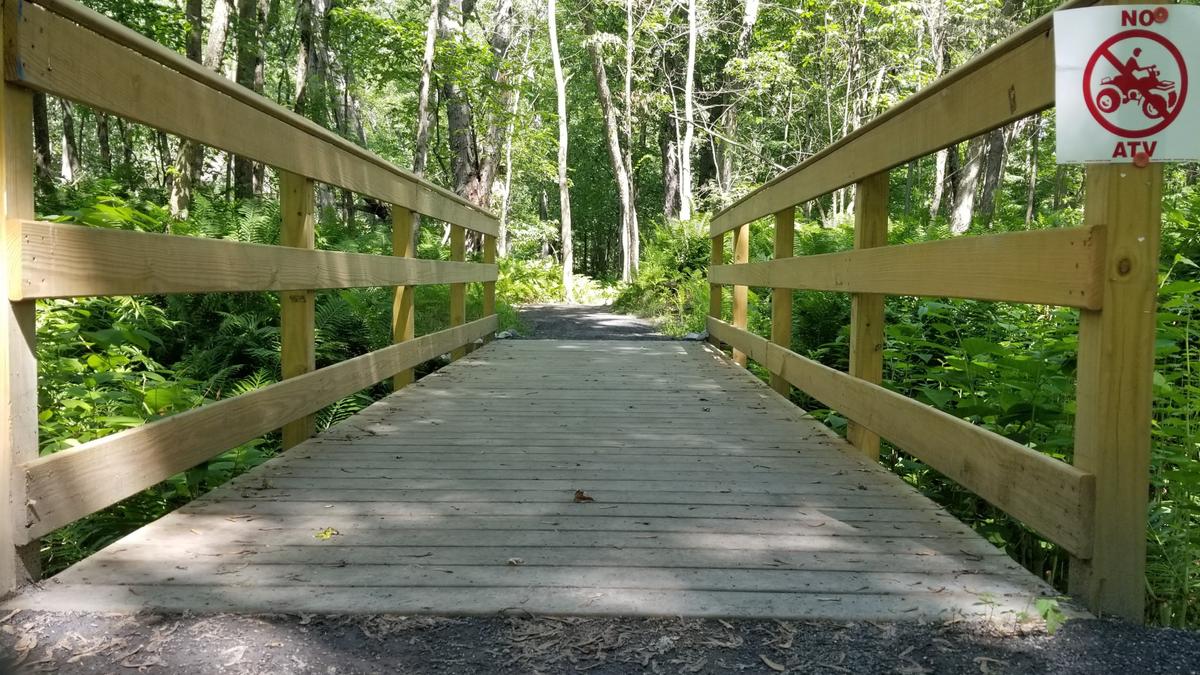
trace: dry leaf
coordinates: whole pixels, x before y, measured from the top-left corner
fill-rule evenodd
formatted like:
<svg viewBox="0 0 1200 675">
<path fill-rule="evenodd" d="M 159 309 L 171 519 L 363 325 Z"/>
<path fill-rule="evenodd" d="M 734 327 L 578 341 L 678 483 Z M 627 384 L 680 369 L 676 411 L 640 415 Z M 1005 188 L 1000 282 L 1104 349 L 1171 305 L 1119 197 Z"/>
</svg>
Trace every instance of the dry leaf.
<svg viewBox="0 0 1200 675">
<path fill-rule="evenodd" d="M 767 657 L 766 655 L 760 654 L 761 660 L 770 668 L 775 671 L 780 672 L 785 672 L 786 670 L 785 666 L 774 661 Z"/>
<path fill-rule="evenodd" d="M 321 540 L 328 540 L 335 536 L 341 535 L 339 531 L 331 527 L 327 527 L 314 534 L 314 538 Z"/>
<path fill-rule="evenodd" d="M 574 502 L 578 503 L 589 502 L 595 502 L 594 498 L 592 497 L 582 490 L 576 490 L 574 496 Z"/>
<path fill-rule="evenodd" d="M 511 558 L 507 560 L 507 564 L 511 566 L 520 566 L 525 564 L 524 560 L 520 558 Z"/>
</svg>

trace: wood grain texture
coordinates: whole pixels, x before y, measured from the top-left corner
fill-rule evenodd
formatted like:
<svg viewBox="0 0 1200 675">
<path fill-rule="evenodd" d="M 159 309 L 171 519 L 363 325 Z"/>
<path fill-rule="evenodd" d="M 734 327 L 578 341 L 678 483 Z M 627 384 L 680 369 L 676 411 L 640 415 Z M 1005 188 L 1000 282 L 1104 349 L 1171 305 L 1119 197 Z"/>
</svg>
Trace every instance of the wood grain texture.
<svg viewBox="0 0 1200 675">
<path fill-rule="evenodd" d="M 364 254 L 290 248 L 213 239 L 118 230 L 26 220 L 9 222 L 13 235 L 8 247 L 10 265 L 9 297 L 14 300 L 94 296 L 324 289 L 381 286 L 444 284 L 453 282 L 495 280 L 499 271 L 495 265 L 424 260 Z"/>
<path fill-rule="evenodd" d="M 394 343 L 400 343 L 415 338 L 415 287 L 410 285 L 400 285 L 395 288 L 392 312 L 392 334 Z M 416 258 L 414 230 L 418 228 L 420 216 L 401 206 L 392 206 L 392 246 L 393 256 L 404 258 Z M 398 390 L 412 383 L 415 379 L 413 368 L 407 368 L 402 370 L 393 377 L 393 389 Z"/>
<path fill-rule="evenodd" d="M 772 289 L 771 312 L 772 322 L 771 341 L 786 348 L 791 347 L 793 290 L 778 288 Z M 795 208 L 791 207 L 774 214 L 774 259 L 793 258 L 795 231 Z M 769 382 L 774 390 L 786 397 L 790 394 L 791 384 L 778 375 L 772 374 Z"/>
<path fill-rule="evenodd" d="M 1147 498 L 1149 487 L 1155 337 L 1162 194 L 1162 164 L 1140 169 L 1127 165 L 1087 166 L 1085 223 L 1105 223 L 1109 237 L 1104 269 L 1103 310 L 1080 312 L 1074 463 L 1078 468 L 1096 475 L 1095 541 L 1093 550 L 1078 552 L 1070 567 L 1070 591 L 1083 598 L 1094 611 L 1115 614 L 1134 621 L 1144 620 Z"/>
<path fill-rule="evenodd" d="M 29 498 L 36 502 L 24 524 L 24 536 L 32 539 L 113 503 L 248 440 L 279 427 L 285 421 L 309 414 L 350 394 L 496 330 L 496 318 L 491 317 L 394 345 L 245 394 L 213 403 L 23 464 Z"/>
<path fill-rule="evenodd" d="M 849 375 L 878 385 L 882 382 L 885 314 L 884 295 L 876 293 L 854 293 L 851 299 L 851 314 L 849 360 Z M 883 172 L 858 182 L 855 194 L 855 217 L 854 244 L 856 250 L 886 246 L 888 242 L 888 201 L 890 186 L 888 172 Z M 848 421 L 846 439 L 870 459 L 879 459 L 880 440 L 878 435 L 854 421 Z"/>
<path fill-rule="evenodd" d="M 875 294 L 965 298 L 1098 309 L 1103 301 L 1104 226 L 1054 229 L 967 237 L 913 244 L 889 246 L 747 264 L 711 267 L 709 276 L 712 283 Z"/>
<path fill-rule="evenodd" d="M 813 397 L 908 452 L 1073 553 L 1089 552 L 1092 545 L 1092 510 L 1094 506 L 1094 475 L 907 397 L 833 369 L 779 347 L 762 338 L 711 318 L 708 329 L 726 343 L 738 345 L 772 372 L 778 373 Z"/>
<path fill-rule="evenodd" d="M 280 293 L 280 362 L 282 380 L 315 371 L 315 292 L 311 290 L 290 290 Z M 281 212 L 280 245 L 304 249 L 315 249 L 315 183 L 310 179 L 284 171 L 279 171 L 280 208 Z M 281 447 L 285 450 L 310 438 L 315 433 L 315 415 L 307 414 L 295 420 L 289 420 L 283 426 Z"/>
<path fill-rule="evenodd" d="M 100 552 L 2 608 L 142 609 L 490 614 L 516 606 L 532 614 L 878 619 L 928 619 L 985 616 L 1010 620 L 1050 589 L 887 470 L 868 461 L 751 375 L 704 344 L 668 342 L 499 341 L 485 346 Z M 720 432 L 676 433 L 664 427 L 673 415 Z M 313 536 L 327 527 L 339 533 L 325 541 Z M 582 490 L 595 501 L 576 503 L 575 490 Z M 712 386 L 692 390 L 680 377 Z"/>
<path fill-rule="evenodd" d="M 194 64 L 187 65 L 185 59 L 95 13 L 67 2 L 33 4 L 24 1 L 9 45 L 12 51 L 6 71 L 8 81 L 83 103 L 138 122 L 289 171 L 488 234 L 499 231 L 496 218 L 447 191 L 419 179 L 376 156 L 284 110 L 264 98 Z"/>
<path fill-rule="evenodd" d="M 27 495 L 22 482 L 20 465 L 37 458 L 39 450 L 38 423 L 38 371 L 36 351 L 36 311 L 34 302 L 4 300 L 0 309 L 0 473 L 0 598 L 24 583 L 38 580 L 40 548 L 37 542 L 25 542 L 19 526 L 26 512 Z M 34 205 L 32 126 L 32 93 L 6 84 L 0 94 L 0 183 L 3 189 L 3 216 L 15 218 L 33 217 Z M 11 245 L 16 233 L 7 227 L 4 232 L 5 245 Z M 7 261 L 5 274 L 13 275 L 12 262 Z"/>
<path fill-rule="evenodd" d="M 482 300 L 482 310 L 483 316 L 490 316 L 496 313 L 496 281 L 489 281 L 483 283 Z M 491 264 L 496 263 L 497 245 L 497 238 L 489 235 L 483 235 L 482 263 Z M 489 343 L 492 336 L 485 336 L 484 341 Z"/>
<path fill-rule="evenodd" d="M 794 205 L 800 204 L 861 180 L 1054 105 L 1054 45 L 1051 13 L 1046 15 L 863 126 L 715 215 L 710 224 L 710 234 L 721 233 Z M 1060 8 L 1092 5 L 1092 1 L 1064 3 Z"/>
</svg>

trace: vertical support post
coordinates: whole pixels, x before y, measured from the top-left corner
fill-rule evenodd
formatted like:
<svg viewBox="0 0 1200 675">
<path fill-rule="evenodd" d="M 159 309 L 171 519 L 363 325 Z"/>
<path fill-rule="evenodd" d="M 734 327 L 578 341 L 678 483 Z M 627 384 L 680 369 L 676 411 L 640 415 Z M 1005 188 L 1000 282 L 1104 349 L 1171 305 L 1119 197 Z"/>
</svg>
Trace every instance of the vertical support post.
<svg viewBox="0 0 1200 675">
<path fill-rule="evenodd" d="M 458 326 L 465 323 L 466 309 L 466 283 L 455 283 L 450 285 L 450 327 Z M 450 260 L 455 261 L 465 261 L 465 227 L 451 224 L 451 247 Z M 453 350 L 451 354 L 451 361 L 460 359 L 467 354 L 466 345 Z"/>
<path fill-rule="evenodd" d="M 722 319 L 723 305 L 723 287 L 719 284 L 709 283 L 709 310 L 708 315 L 717 319 Z M 724 264 L 724 245 L 725 235 L 722 233 L 711 238 L 710 275 L 712 267 Z M 719 349 L 721 345 L 720 340 L 711 334 L 708 339 L 711 344 Z"/>
<path fill-rule="evenodd" d="M 786 288 L 772 288 L 772 320 L 771 341 L 786 349 L 790 349 L 792 332 L 792 318 L 793 290 Z M 775 213 L 774 234 L 774 259 L 794 257 L 795 207 L 789 207 Z M 787 398 L 791 392 L 791 384 L 779 375 L 772 373 L 770 377 L 770 385 L 776 391 Z"/>
<path fill-rule="evenodd" d="M 485 318 L 495 314 L 496 283 L 493 281 L 483 283 L 482 313 Z M 485 264 L 495 264 L 496 260 L 497 244 L 497 237 L 485 234 L 482 238 L 482 262 Z M 490 334 L 483 339 L 487 342 L 492 339 Z"/>
<path fill-rule="evenodd" d="M 850 340 L 849 373 L 855 377 L 877 384 L 882 382 L 884 334 L 884 295 L 856 293 L 852 295 Z M 854 248 L 860 249 L 887 245 L 889 181 L 889 174 L 885 171 L 866 178 L 856 183 Z M 847 440 L 871 460 L 879 459 L 880 436 L 850 420 L 847 431 Z"/>
<path fill-rule="evenodd" d="M 1080 310 L 1074 464 L 1095 476 L 1093 522 L 1080 525 L 1095 528 L 1092 558 L 1070 560 L 1069 592 L 1084 599 L 1092 611 L 1113 614 L 1141 622 L 1144 610 L 1147 507 L 1151 441 L 1152 393 L 1162 190 L 1162 164 L 1152 164 L 1142 169 L 1127 165 L 1089 165 L 1086 171 L 1085 225 L 1106 225 L 1103 306 L 1099 311 Z"/>
<path fill-rule="evenodd" d="M 281 313 L 281 376 L 286 379 L 315 370 L 315 291 L 299 289 L 282 291 L 280 299 Z M 310 249 L 315 247 L 314 210 L 314 182 L 309 178 L 280 170 L 279 175 L 280 202 L 282 217 L 280 245 Z M 310 438 L 315 432 L 315 415 L 307 415 L 282 426 L 282 446 L 285 450 Z"/>
<path fill-rule="evenodd" d="M 393 342 L 398 343 L 413 339 L 415 335 L 415 286 L 396 286 L 394 295 L 392 319 L 392 328 Z M 393 205 L 391 210 L 392 214 L 392 240 L 393 256 L 415 258 L 415 232 L 420 216 L 401 206 Z M 393 376 L 393 391 L 398 390 L 414 382 L 414 369 L 408 368 Z"/>
<path fill-rule="evenodd" d="M 0 598 L 40 576 L 38 541 L 27 542 L 24 535 L 28 514 L 22 465 L 37 458 L 39 449 L 38 427 L 35 301 L 11 302 L 5 296 L 0 314 L 0 338 L 4 341 L 0 354 L 0 489 L 6 493 L 0 504 Z M 3 173 L 3 222 L 34 218 L 32 92 L 6 83 L 0 96 L 0 168 Z M 16 250 L 20 243 L 8 240 L 10 230 L 5 226 L 6 251 Z M 7 268 L 9 264 L 6 256 L 2 264 Z M 3 279 L 10 278 L 6 269 Z"/>
<path fill-rule="evenodd" d="M 748 287 L 743 285 L 734 285 L 732 293 L 732 323 L 735 327 L 745 330 L 748 324 Z M 734 264 L 740 264 L 749 262 L 750 224 L 744 224 L 734 229 Z M 747 355 L 735 348 L 732 351 L 732 358 L 734 362 L 743 367 L 747 366 Z"/>
</svg>

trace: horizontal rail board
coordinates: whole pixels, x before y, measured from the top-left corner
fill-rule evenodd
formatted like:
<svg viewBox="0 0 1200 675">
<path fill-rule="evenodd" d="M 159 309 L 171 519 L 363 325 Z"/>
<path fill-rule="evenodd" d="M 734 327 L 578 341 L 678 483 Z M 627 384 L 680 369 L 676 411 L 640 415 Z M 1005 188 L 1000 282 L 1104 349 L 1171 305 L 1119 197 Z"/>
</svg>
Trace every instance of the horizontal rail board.
<svg viewBox="0 0 1200 675">
<path fill-rule="evenodd" d="M 23 535 L 28 542 L 105 507 L 240 444 L 349 395 L 494 331 L 498 325 L 495 314 L 463 325 L 400 343 L 245 394 L 213 403 L 29 462 L 18 468 L 25 475 L 29 507 Z"/>
<path fill-rule="evenodd" d="M 34 221 L 11 221 L 8 225 L 15 245 L 10 250 L 9 298 L 14 301 L 68 297 L 215 292 L 233 292 L 438 284 L 495 281 L 498 273 L 497 265 L 429 260 L 273 246 L 223 240 L 108 229 Z"/>
<path fill-rule="evenodd" d="M 1053 23 L 1049 13 L 1016 34 L 897 105 L 865 125 L 716 214 L 710 224 L 710 236 L 716 236 L 734 228 L 823 195 L 873 175 L 1052 106 L 1055 98 Z M 1068 2 L 1060 8 L 1091 5 L 1093 2 Z"/>
<path fill-rule="evenodd" d="M 710 268 L 710 283 L 765 287 L 900 295 L 966 298 L 1101 309 L 1104 277 L 1104 227 L 1097 226 L 1008 233 L 865 249 Z"/>
<path fill-rule="evenodd" d="M 497 235 L 497 218 L 448 191 L 428 183 L 238 85 L 187 60 L 156 43 L 89 10 L 68 2 L 21 3 L 20 13 L 9 9 L 9 52 L 5 70 L 8 81 L 60 96 L 285 170 L 407 208 L 439 220 L 454 223 L 485 234 Z"/>
<path fill-rule="evenodd" d="M 768 369 L 841 414 L 876 433 L 1080 557 L 1090 557 L 1093 534 L 1091 516 L 1094 498 L 1094 477 L 1074 467 L 963 420 L 892 391 L 815 362 L 716 318 L 708 317 L 708 332 L 723 342 L 735 346 Z"/>
</svg>

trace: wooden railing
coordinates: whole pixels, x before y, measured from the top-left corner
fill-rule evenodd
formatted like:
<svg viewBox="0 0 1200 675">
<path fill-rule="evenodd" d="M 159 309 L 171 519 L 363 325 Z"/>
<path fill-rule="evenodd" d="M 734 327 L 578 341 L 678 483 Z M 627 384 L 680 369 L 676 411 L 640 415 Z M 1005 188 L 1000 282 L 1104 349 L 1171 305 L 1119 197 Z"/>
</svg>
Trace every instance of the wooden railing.
<svg viewBox="0 0 1200 675">
<path fill-rule="evenodd" d="M 1048 15 L 810 159 L 784 173 L 715 216 L 711 223 L 712 255 L 709 331 L 712 339 L 731 345 L 734 359 L 744 365 L 748 356 L 767 368 L 778 391 L 786 394 L 792 384 L 850 419 L 848 439 L 869 457 L 878 457 L 880 436 L 1017 518 L 1072 554 L 1069 588 L 1095 609 L 1141 620 L 1143 601 L 1156 287 L 1161 211 L 1162 166 L 1092 165 L 1087 167 L 1084 227 L 981 236 L 909 245 L 887 246 L 889 169 L 1053 106 L 1055 89 L 1052 20 Z M 1074 464 L 1068 464 L 882 387 L 885 295 L 938 296 L 1074 307 L 1080 310 Z M 848 374 L 790 352 L 792 289 L 839 291 L 852 294 Z M 852 184 L 856 190 L 854 251 L 792 258 L 794 206 Z M 771 340 L 746 331 L 748 286 L 773 288 Z M 748 263 L 749 223 L 772 214 L 775 220 L 775 260 Z M 732 323 L 722 320 L 722 285 L 733 285 Z M 733 230 L 733 264 L 723 264 L 724 234 Z"/>
<path fill-rule="evenodd" d="M 3 349 L 0 361 L 0 482 L 9 497 L 0 503 L 0 596 L 37 574 L 37 538 L 263 434 L 282 427 L 285 448 L 313 434 L 313 413 L 343 397 L 392 377 L 397 388 L 412 381 L 412 367 L 445 353 L 459 354 L 497 329 L 494 298 L 496 218 L 459 197 L 416 178 L 379 157 L 73 2 L 4 0 L 5 80 L 0 102 L 0 168 L 3 172 L 7 294 L 0 324 Z M 39 458 L 35 303 L 38 299 L 88 296 L 222 292 L 280 291 L 282 382 L 246 394 L 222 400 Z M 282 221 L 280 247 L 36 221 L 33 206 L 32 90 L 43 91 L 272 166 L 278 171 Z M 393 319 L 394 345 L 318 370 L 314 362 L 314 290 L 325 289 L 396 286 Z M 392 205 L 393 257 L 314 250 L 314 184 L 318 180 Z M 414 336 L 413 286 L 451 284 L 451 328 L 421 337 Z M 452 224 L 452 261 L 415 260 L 412 231 L 421 215 Z M 466 283 L 484 283 L 484 317 L 468 323 L 465 310 Z M 484 264 L 464 262 L 465 229 L 482 233 Z"/>
</svg>

